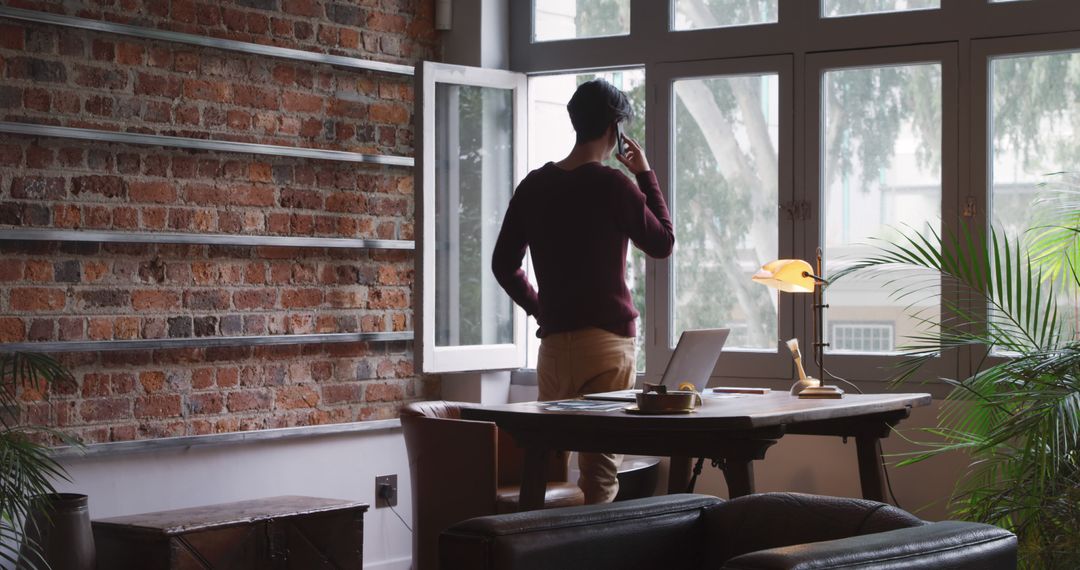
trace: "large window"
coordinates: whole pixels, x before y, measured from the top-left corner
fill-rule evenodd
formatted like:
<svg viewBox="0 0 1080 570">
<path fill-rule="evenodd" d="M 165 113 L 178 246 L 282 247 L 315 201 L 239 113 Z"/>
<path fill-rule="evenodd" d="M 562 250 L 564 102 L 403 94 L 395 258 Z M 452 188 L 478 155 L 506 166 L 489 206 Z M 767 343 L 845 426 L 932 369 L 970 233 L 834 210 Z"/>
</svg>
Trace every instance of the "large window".
<svg viewBox="0 0 1080 570">
<path fill-rule="evenodd" d="M 675 80 L 671 193 L 677 239 L 673 262 L 673 338 L 677 339 L 684 330 L 724 326 L 733 328 L 727 344 L 729 348 L 775 349 L 777 337 L 777 295 L 745 278 L 760 266 L 778 257 L 779 151 L 779 75 L 770 73 Z"/>
<path fill-rule="evenodd" d="M 541 42 L 546 41 L 626 35 L 630 30 L 630 0 L 533 0 L 533 40 Z"/>
<path fill-rule="evenodd" d="M 823 15 L 830 17 L 837 17 L 896 12 L 918 10 L 937 9 L 941 7 L 941 0 L 823 0 Z"/>
<path fill-rule="evenodd" d="M 644 319 L 639 326 L 648 379 L 660 376 L 681 330 L 727 326 L 734 331 L 714 374 L 728 382 L 750 378 L 790 379 L 790 361 L 778 357 L 779 342 L 796 337 L 809 348 L 814 327 L 809 295 L 777 294 L 748 280 L 761 263 L 782 257 L 812 260 L 820 247 L 827 276 L 869 252 L 872 242 L 906 232 L 950 234 L 965 225 L 993 221 L 1018 236 L 1039 223 L 1036 195 L 1043 198 L 1052 172 L 1080 170 L 1080 20 L 1061 16 L 1076 8 L 1070 0 L 646 0 L 537 0 L 511 3 L 511 60 L 514 71 L 529 75 L 529 167 L 562 157 L 571 138 L 564 103 L 578 82 L 599 73 L 631 92 L 636 105 L 650 107 L 647 119 L 630 127 L 644 144 L 670 204 L 676 228 L 676 251 L 668 260 L 629 259 L 627 276 Z M 827 288 L 826 332 L 832 371 L 859 380 L 888 378 L 898 350 L 948 303 L 962 302 L 957 291 L 933 275 L 911 276 L 923 283 L 918 300 L 888 295 L 889 274 L 878 280 L 844 280 Z M 952 376 L 964 365 L 958 358 L 939 358 L 933 369 Z"/>
<path fill-rule="evenodd" d="M 672 18 L 672 30 L 686 30 L 729 27 L 774 23 L 778 17 L 778 0 L 674 0 Z"/>
<path fill-rule="evenodd" d="M 822 170 L 822 239 L 826 253 L 824 266 L 826 275 L 874 254 L 874 240 L 896 238 L 903 232 L 918 232 L 928 236 L 940 232 L 942 189 L 942 67 L 938 63 L 827 70 L 822 77 Z M 940 286 L 933 274 L 896 276 L 926 281 L 919 294 L 900 301 L 890 296 L 890 288 L 881 286 L 889 278 L 855 277 L 828 288 L 830 306 L 825 318 L 851 323 L 889 321 L 903 338 L 921 333 L 923 320 L 935 320 L 940 309 L 938 298 Z M 887 352 L 893 349 L 892 343 L 833 343 L 832 349 L 860 352 Z"/>
</svg>

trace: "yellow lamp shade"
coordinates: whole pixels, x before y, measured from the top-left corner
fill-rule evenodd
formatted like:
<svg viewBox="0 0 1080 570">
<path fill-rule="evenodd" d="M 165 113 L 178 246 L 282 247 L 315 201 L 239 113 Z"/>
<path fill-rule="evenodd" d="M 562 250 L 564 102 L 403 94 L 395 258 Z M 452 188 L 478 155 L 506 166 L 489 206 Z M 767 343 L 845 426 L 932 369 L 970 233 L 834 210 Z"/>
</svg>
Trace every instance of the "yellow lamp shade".
<svg viewBox="0 0 1080 570">
<path fill-rule="evenodd" d="M 815 285 L 812 266 L 807 262 L 799 259 L 779 259 L 766 264 L 751 278 L 755 282 L 790 293 L 813 293 Z"/>
</svg>

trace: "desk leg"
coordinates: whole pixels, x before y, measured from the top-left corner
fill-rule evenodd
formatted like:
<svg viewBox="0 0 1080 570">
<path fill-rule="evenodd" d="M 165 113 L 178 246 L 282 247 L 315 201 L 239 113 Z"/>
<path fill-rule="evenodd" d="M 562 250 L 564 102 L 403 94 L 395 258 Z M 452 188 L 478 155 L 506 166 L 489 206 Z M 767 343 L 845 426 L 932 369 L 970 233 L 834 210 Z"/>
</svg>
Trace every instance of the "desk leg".
<svg viewBox="0 0 1080 570">
<path fill-rule="evenodd" d="M 753 470 L 753 460 L 726 459 L 723 463 L 722 469 L 728 488 L 729 499 L 752 494 L 755 492 L 755 488 Z"/>
<path fill-rule="evenodd" d="M 870 436 L 856 436 L 856 442 L 859 472 L 862 492 L 864 499 L 881 502 L 885 501 L 884 472 L 882 465 L 882 457 L 878 449 L 879 438 Z"/>
<path fill-rule="evenodd" d="M 668 494 L 676 494 L 689 492 L 687 491 L 691 475 L 692 462 L 692 458 L 680 456 L 669 457 Z"/>
<path fill-rule="evenodd" d="M 525 452 L 522 479 L 519 500 L 519 511 L 539 510 L 543 507 L 546 490 L 546 474 L 548 462 L 551 451 L 541 447 L 526 447 Z"/>
</svg>

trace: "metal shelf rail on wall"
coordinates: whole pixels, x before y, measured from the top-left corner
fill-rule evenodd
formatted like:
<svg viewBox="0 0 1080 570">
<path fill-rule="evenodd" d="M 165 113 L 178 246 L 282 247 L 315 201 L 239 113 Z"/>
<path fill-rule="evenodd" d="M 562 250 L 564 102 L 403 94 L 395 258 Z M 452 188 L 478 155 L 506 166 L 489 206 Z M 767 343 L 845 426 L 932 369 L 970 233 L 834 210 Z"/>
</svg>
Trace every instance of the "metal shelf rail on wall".
<svg viewBox="0 0 1080 570">
<path fill-rule="evenodd" d="M 0 6 L 0 18 L 4 18 L 83 29 L 146 39 L 185 44 L 352 69 L 411 76 L 415 74 L 415 67 L 409 66 L 210 37 L 29 10 Z M 414 158 L 405 156 L 381 155 L 308 148 L 133 133 L 0 121 L 0 133 L 169 147 L 197 150 L 242 153 L 395 166 L 414 167 Z M 415 241 L 402 240 L 147 232 L 13 229 L 0 229 L 0 240 L 111 243 L 184 244 L 321 248 L 414 250 Z M 49 352 L 79 352 L 148 349 L 198 348 L 412 340 L 413 331 L 205 337 L 127 340 L 0 343 L 0 351 Z"/>
</svg>

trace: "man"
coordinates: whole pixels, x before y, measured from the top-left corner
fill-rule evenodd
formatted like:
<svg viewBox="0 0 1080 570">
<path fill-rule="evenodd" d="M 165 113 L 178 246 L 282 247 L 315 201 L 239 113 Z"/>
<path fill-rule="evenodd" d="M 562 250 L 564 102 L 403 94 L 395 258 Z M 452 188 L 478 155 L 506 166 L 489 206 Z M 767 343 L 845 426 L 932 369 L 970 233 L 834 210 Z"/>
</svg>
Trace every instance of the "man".
<svg viewBox="0 0 1080 570">
<path fill-rule="evenodd" d="M 624 278 L 628 240 L 655 259 L 669 256 L 675 243 L 670 216 L 655 176 L 638 142 L 624 136 L 625 152 L 616 158 L 636 176 L 637 186 L 621 172 L 600 164 L 615 150 L 621 135 L 620 123 L 630 118 L 633 111 L 625 94 L 599 78 L 580 85 L 567 106 L 577 141 L 567 158 L 532 171 L 517 188 L 507 210 L 493 254 L 492 269 L 498 281 L 516 303 L 537 319 L 541 341 L 538 364 L 539 400 L 574 398 L 583 394 L 632 388 L 636 369 L 634 337 L 636 312 Z M 611 454 L 579 453 L 580 482 L 587 504 L 610 502 L 618 492 L 617 471 L 621 457 Z M 528 282 L 521 264 L 527 248 L 531 251 L 539 291 Z"/>
</svg>

